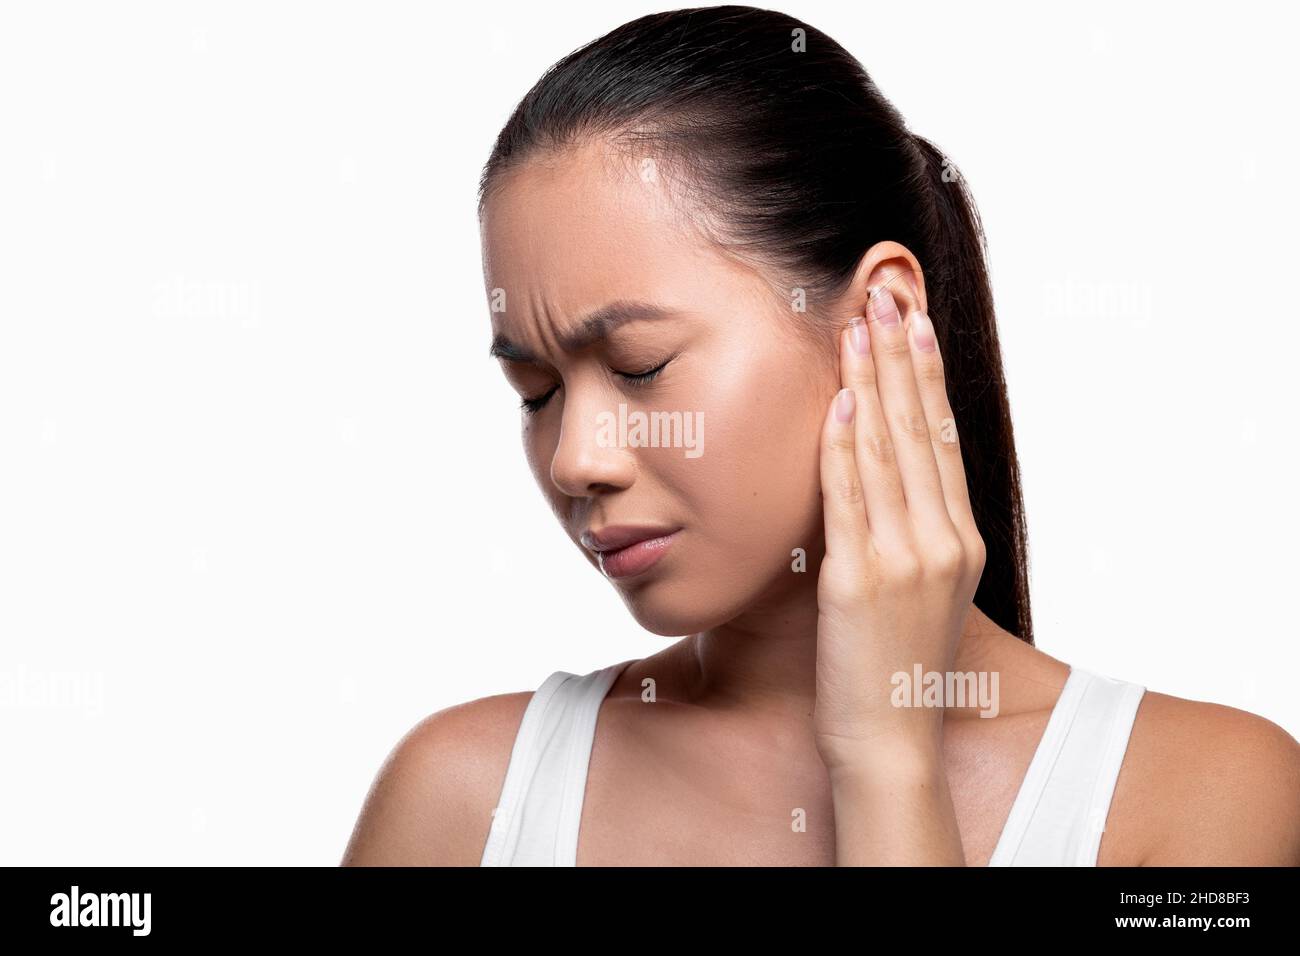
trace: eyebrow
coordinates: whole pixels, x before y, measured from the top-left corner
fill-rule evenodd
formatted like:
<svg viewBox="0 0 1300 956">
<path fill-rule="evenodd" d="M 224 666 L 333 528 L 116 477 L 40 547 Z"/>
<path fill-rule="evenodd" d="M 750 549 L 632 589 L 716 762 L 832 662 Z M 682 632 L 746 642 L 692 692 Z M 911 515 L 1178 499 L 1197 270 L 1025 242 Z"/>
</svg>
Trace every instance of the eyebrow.
<svg viewBox="0 0 1300 956">
<path fill-rule="evenodd" d="M 662 319 L 676 314 L 673 310 L 652 303 L 630 300 L 620 300 L 608 304 L 585 315 L 576 324 L 574 330 L 559 335 L 559 345 L 566 352 L 576 352 L 606 338 L 622 325 L 631 321 Z M 531 364 L 540 364 L 536 356 L 501 333 L 497 333 L 493 338 L 489 351 L 489 357 Z"/>
</svg>

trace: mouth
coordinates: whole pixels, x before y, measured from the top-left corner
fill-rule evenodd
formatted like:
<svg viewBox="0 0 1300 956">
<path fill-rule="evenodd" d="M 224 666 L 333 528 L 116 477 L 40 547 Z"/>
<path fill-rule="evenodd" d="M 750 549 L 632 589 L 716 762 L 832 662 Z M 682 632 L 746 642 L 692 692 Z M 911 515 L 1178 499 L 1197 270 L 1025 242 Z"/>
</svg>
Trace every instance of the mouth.
<svg viewBox="0 0 1300 956">
<path fill-rule="evenodd" d="M 581 544 L 596 554 L 602 573 L 611 578 L 626 578 L 645 572 L 660 560 L 674 541 L 680 529 L 644 526 L 608 526 L 600 529 L 588 529 L 581 534 Z"/>
</svg>

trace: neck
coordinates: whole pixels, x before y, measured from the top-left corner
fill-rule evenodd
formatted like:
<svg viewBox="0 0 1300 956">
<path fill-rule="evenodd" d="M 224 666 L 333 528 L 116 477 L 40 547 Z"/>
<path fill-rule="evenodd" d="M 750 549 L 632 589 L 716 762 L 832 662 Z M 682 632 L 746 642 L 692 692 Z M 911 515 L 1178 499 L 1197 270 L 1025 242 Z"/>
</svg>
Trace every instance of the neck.
<svg viewBox="0 0 1300 956">
<path fill-rule="evenodd" d="M 692 702 L 716 708 L 769 714 L 784 719 L 811 719 L 816 691 L 817 604 L 814 587 L 753 607 L 728 623 L 691 636 L 679 644 L 686 693 Z M 998 643 L 1018 640 L 972 604 L 967 614 L 955 654 L 953 671 L 970 671 L 987 667 Z"/>
</svg>

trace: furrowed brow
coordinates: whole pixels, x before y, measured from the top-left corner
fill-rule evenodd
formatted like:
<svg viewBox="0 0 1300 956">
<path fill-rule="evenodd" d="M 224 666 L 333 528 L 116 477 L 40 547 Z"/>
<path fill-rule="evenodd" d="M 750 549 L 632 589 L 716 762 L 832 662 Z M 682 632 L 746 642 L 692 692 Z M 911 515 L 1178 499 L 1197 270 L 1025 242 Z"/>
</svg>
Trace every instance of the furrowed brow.
<svg viewBox="0 0 1300 956">
<path fill-rule="evenodd" d="M 621 325 L 638 320 L 654 320 L 668 317 L 675 314 L 673 310 L 651 303 L 627 300 L 621 300 L 606 305 L 586 315 L 576 323 L 574 329 L 559 336 L 560 347 L 567 352 L 577 352 L 607 338 Z M 489 352 L 489 357 L 532 364 L 540 364 L 535 356 L 525 348 L 515 343 L 501 332 L 494 336 Z"/>
</svg>

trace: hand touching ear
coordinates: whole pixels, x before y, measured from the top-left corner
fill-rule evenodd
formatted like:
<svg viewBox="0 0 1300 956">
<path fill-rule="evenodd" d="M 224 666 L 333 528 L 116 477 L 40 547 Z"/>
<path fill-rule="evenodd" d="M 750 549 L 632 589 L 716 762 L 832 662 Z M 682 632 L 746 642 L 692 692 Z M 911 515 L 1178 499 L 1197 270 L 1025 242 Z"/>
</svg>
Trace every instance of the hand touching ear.
<svg viewBox="0 0 1300 956">
<path fill-rule="evenodd" d="M 950 672 L 964 622 L 984 568 L 985 548 L 971 512 L 964 469 L 931 320 L 918 308 L 904 319 L 887 287 L 874 288 L 864 317 L 840 333 L 841 390 L 834 399 L 824 421 L 820 453 L 826 552 L 820 571 L 815 728 L 818 749 L 836 784 L 837 843 L 856 862 L 955 862 L 963 857 L 942 768 L 942 707 L 893 707 L 891 677 L 898 672 Z M 855 828 L 864 817 L 863 796 L 881 797 L 895 814 L 922 813 L 926 827 L 909 826 L 897 818 L 889 835 L 874 804 L 869 818 L 877 821 L 869 834 L 845 826 L 840 812 L 850 793 Z M 938 842 L 929 847 L 890 842 L 919 832 Z M 899 806 L 910 793 L 921 802 Z"/>
</svg>

